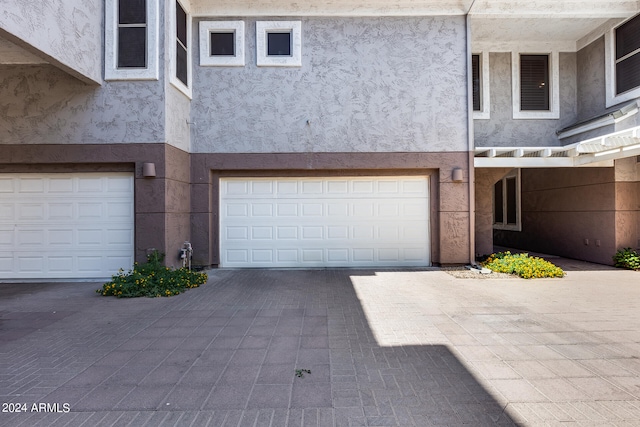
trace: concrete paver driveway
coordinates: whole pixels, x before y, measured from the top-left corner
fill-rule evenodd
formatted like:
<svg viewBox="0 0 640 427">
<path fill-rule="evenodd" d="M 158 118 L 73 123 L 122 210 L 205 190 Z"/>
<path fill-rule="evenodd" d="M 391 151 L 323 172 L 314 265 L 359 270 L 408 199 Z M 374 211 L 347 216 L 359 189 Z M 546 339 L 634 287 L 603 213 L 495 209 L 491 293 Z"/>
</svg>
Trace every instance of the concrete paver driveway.
<svg viewBox="0 0 640 427">
<path fill-rule="evenodd" d="M 0 424 L 12 426 L 57 425 L 82 426 L 304 426 L 555 425 L 640 426 L 640 273 L 596 266 L 586 271 L 569 262 L 565 279 L 462 279 L 437 269 L 422 271 L 360 270 L 211 270 L 209 284 L 176 297 L 126 300 L 98 296 L 94 291 L 100 284 L 0 284 L 0 393 L 3 403 Z"/>
</svg>

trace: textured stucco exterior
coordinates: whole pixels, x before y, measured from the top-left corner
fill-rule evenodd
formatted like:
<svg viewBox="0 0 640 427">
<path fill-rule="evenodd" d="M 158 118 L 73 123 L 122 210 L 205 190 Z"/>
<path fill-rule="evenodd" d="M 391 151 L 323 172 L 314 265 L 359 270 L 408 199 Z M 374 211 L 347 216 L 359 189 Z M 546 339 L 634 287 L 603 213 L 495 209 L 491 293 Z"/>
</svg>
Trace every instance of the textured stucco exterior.
<svg viewBox="0 0 640 427">
<path fill-rule="evenodd" d="M 589 45 L 577 52 L 578 103 L 577 103 L 578 121 L 587 120 L 605 113 L 605 102 L 606 98 L 605 89 L 605 52 L 604 37 L 600 37 Z"/>
<path fill-rule="evenodd" d="M 0 35 L 86 82 L 95 84 L 102 82 L 102 64 L 103 16 L 104 2 L 99 0 L 40 0 L 36 2 L 30 1 L 0 0 Z"/>
<path fill-rule="evenodd" d="M 474 225 L 475 231 L 475 256 L 481 256 L 493 253 L 493 220 L 494 216 L 493 211 L 494 207 L 493 202 L 493 194 L 494 184 L 508 173 L 512 169 L 508 168 L 476 168 L 475 173 L 475 221 Z"/>
<path fill-rule="evenodd" d="M 111 82 L 101 86 L 89 86 L 50 65 L 22 65 L 18 66 L 0 66 L 0 144 L 83 144 L 163 142 L 165 138 L 164 101 L 162 86 L 155 82 Z"/>
<path fill-rule="evenodd" d="M 559 53 L 559 62 L 560 119 L 513 119 L 512 103 L 511 66 L 511 53 L 499 53 L 490 53 L 490 78 L 491 118 L 487 120 L 474 120 L 475 147 L 495 146 L 500 147 L 535 146 L 556 146 L 565 145 L 558 138 L 556 132 L 563 128 L 576 123 L 576 53 Z"/>
<path fill-rule="evenodd" d="M 429 17 L 425 18 L 302 18 L 302 67 L 284 68 L 255 66 L 255 19 L 245 19 L 247 62 L 246 67 L 194 67 L 194 85 L 191 117 L 194 121 L 192 151 L 198 153 L 357 152 L 434 152 L 463 151 L 467 149 L 466 52 L 465 37 L 465 22 L 463 17 Z"/>
</svg>

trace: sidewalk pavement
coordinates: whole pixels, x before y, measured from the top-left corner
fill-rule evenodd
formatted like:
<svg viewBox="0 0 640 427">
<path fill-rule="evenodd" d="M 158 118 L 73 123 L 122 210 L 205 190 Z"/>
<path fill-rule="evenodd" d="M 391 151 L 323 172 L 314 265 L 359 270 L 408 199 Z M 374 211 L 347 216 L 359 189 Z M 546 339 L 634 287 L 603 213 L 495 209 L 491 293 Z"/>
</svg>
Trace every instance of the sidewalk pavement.
<svg viewBox="0 0 640 427">
<path fill-rule="evenodd" d="M 569 273 L 562 279 L 475 278 L 463 279 L 437 269 L 413 270 L 363 270 L 341 269 L 295 270 L 211 270 L 208 284 L 171 298 L 118 299 L 96 295 L 97 283 L 0 284 L 0 426 L 348 426 L 513 425 L 640 426 L 640 273 L 555 258 Z"/>
</svg>

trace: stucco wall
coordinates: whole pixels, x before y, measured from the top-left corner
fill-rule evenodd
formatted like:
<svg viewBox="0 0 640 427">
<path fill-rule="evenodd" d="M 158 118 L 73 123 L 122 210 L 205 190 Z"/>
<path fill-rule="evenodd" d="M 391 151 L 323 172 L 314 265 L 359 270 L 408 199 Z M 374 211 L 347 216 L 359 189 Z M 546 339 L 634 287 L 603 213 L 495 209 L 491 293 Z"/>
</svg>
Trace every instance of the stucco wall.
<svg viewBox="0 0 640 427">
<path fill-rule="evenodd" d="M 245 19 L 246 66 L 242 67 L 199 67 L 195 59 L 192 118 L 197 124 L 192 130 L 194 153 L 335 152 L 435 152 L 467 150 L 467 115 L 465 22 L 463 17 L 430 17 L 426 18 L 302 18 L 302 68 L 256 67 L 255 19 Z"/>
<path fill-rule="evenodd" d="M 169 83 L 166 83 L 166 139 L 167 143 L 184 151 L 190 152 L 191 129 L 196 126 L 190 118 L 190 114 L 191 102 L 185 95 Z"/>
<path fill-rule="evenodd" d="M 616 232 L 616 187 L 614 168 L 558 168 L 554 169 L 522 169 L 522 183 L 521 207 L 522 211 L 522 232 L 502 231 L 495 231 L 495 244 L 552 254 L 606 264 L 611 264 L 611 257 L 615 252 L 617 243 Z"/>
<path fill-rule="evenodd" d="M 89 86 L 49 64 L 29 66 L 0 66 L 0 144 L 54 144 L 163 142 L 165 137 L 164 96 L 160 82 L 112 82 L 99 86 Z"/>
<path fill-rule="evenodd" d="M 475 168 L 475 190 L 474 194 L 475 198 L 475 253 L 476 257 L 487 255 L 493 253 L 493 208 L 494 210 L 493 200 L 494 184 L 509 172 L 511 168 Z"/>
<path fill-rule="evenodd" d="M 539 120 L 525 119 L 513 120 L 512 108 L 511 63 L 511 53 L 506 53 L 490 53 L 490 80 L 491 118 L 487 120 L 474 120 L 475 143 L 477 147 L 490 146 L 554 146 L 565 145 L 557 139 L 556 131 L 575 123 L 576 119 L 576 53 L 559 53 L 559 63 L 560 78 L 559 82 L 560 98 L 560 119 L 549 119 Z"/>
<path fill-rule="evenodd" d="M 604 57 L 605 53 L 604 36 L 600 38 L 579 51 L 578 50 L 577 57 L 578 96 L 578 121 L 584 120 L 598 116 L 605 112 L 605 68 Z"/>
<path fill-rule="evenodd" d="M 36 2 L 30 1 L 0 0 L 0 36 L 4 36 L 80 78 L 86 82 L 102 82 L 103 1 L 98 0 L 40 0 Z"/>
</svg>

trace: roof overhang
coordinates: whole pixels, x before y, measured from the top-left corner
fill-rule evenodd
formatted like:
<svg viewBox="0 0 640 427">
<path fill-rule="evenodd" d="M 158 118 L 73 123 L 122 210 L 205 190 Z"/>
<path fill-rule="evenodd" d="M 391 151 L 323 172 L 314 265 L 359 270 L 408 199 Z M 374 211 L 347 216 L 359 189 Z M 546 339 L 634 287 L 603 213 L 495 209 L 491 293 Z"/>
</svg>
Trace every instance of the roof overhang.
<svg viewBox="0 0 640 427">
<path fill-rule="evenodd" d="M 561 147 L 480 147 L 475 149 L 474 166 L 478 168 L 543 168 L 566 167 L 599 166 L 605 167 L 613 166 L 613 160 L 640 155 L 640 125 L 629 129 L 612 133 Z"/>
<path fill-rule="evenodd" d="M 447 15 L 467 15 L 485 18 L 539 18 L 546 19 L 562 17 L 567 18 L 625 18 L 637 12 L 638 4 L 636 0 L 592 0 L 586 1 L 526 0 L 375 0 L 371 1 L 353 0 L 326 0 L 304 1 L 278 0 L 190 0 L 190 9 L 193 16 L 214 16 L 218 17 L 229 16 L 424 16 Z"/>
</svg>

